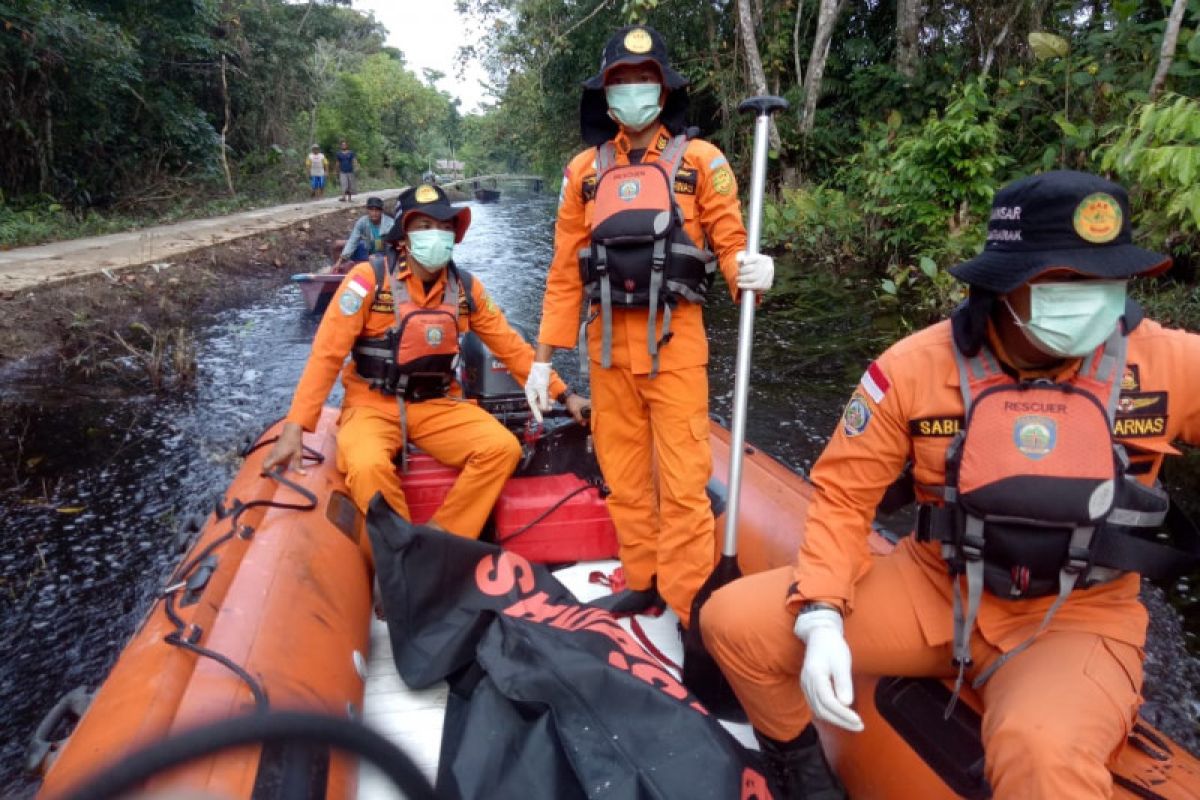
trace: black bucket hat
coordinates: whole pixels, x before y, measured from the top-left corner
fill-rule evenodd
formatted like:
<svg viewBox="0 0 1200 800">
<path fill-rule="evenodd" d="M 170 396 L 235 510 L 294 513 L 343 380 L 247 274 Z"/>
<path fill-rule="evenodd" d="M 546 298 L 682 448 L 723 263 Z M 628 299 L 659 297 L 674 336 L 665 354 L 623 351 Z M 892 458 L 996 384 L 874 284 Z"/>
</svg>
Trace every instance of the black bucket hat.
<svg viewBox="0 0 1200 800">
<path fill-rule="evenodd" d="M 409 215 L 416 214 L 427 216 L 438 221 L 454 220 L 455 228 L 455 243 L 461 242 L 471 222 L 471 211 L 468 206 L 453 206 L 442 188 L 431 184 L 423 183 L 404 191 L 398 196 L 395 217 L 396 223 L 390 231 L 383 236 L 383 240 L 389 242 L 399 241 L 405 237 L 405 223 Z"/>
<path fill-rule="evenodd" d="M 1130 208 L 1127 192 L 1118 184 L 1090 174 L 1076 171 L 1054 171 L 1017 180 L 1001 188 L 994 197 L 984 250 L 980 255 L 949 270 L 952 275 L 971 285 L 1003 296 L 1048 270 L 1065 268 L 1093 278 L 1122 279 L 1164 271 L 1171 265 L 1171 258 L 1133 245 Z"/>
<path fill-rule="evenodd" d="M 664 86 L 668 92 L 659 121 L 674 134 L 682 133 L 686 126 L 686 115 L 688 106 L 687 79 L 670 67 L 666 43 L 660 33 L 648 26 L 635 25 L 624 27 L 615 32 L 605 45 L 599 72 L 584 81 L 580 107 L 581 136 L 589 145 L 600 145 L 616 136 L 620 127 L 608 115 L 608 105 L 604 90 L 604 82 L 609 71 L 620 65 L 654 64 L 660 72 Z"/>
<path fill-rule="evenodd" d="M 366 205 L 366 209 L 378 209 L 382 210 L 384 206 L 382 199 L 378 197 L 373 196 L 367 198 Z"/>
</svg>

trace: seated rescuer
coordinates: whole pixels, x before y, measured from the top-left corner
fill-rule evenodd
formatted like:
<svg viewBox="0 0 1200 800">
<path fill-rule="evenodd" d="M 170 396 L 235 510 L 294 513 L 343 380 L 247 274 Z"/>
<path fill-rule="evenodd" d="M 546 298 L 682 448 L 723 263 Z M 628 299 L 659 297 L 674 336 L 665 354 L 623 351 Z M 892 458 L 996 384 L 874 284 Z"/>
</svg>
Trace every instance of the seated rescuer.
<svg viewBox="0 0 1200 800">
<path fill-rule="evenodd" d="M 430 524 L 461 536 L 477 538 L 502 487 L 520 459 L 520 446 L 515 436 L 483 409 L 462 399 L 453 374 L 460 332 L 474 331 L 519 380 L 525 378 L 533 359 L 533 349 L 508 323 L 477 277 L 457 268 L 451 258 L 454 243 L 461 241 L 470 223 L 470 208 L 452 206 L 440 188 L 422 184 L 401 194 L 399 219 L 384 239 L 394 246 L 407 245 L 408 262 L 397 260 L 395 252 L 354 266 L 345 278 L 320 325 L 281 434 L 263 466 L 266 470 L 280 463 L 300 471 L 302 430 L 314 431 L 323 403 L 340 370 L 345 392 L 338 436 L 338 461 L 356 505 L 364 511 L 377 491 L 406 520 L 410 516 L 393 460 L 408 439 L 443 464 L 463 470 Z M 588 403 L 554 376 L 554 388 L 578 422 Z"/>
<path fill-rule="evenodd" d="M 1166 513 L 1166 498 L 1154 481 L 1171 441 L 1200 442 L 1200 337 L 1147 320 L 1125 293 L 1127 278 L 1166 269 L 1167 257 L 1132 246 L 1128 198 L 1121 186 L 1088 174 L 1065 171 L 1023 178 L 996 193 L 983 254 L 950 270 L 970 286 L 970 300 L 949 319 L 899 341 L 868 367 L 811 477 L 817 488 L 796 565 L 740 579 L 715 593 L 705 607 L 701 631 L 749 715 L 770 764 L 787 779 L 790 798 L 843 797 L 828 774 L 810 718 L 858 732 L 863 723 L 852 708 L 851 662 L 863 674 L 968 678 L 980 691 L 987 778 L 997 798 L 1098 798 L 1114 792 L 1106 762 L 1123 742 L 1138 710 L 1147 615 L 1138 600 L 1139 572 L 1156 573 L 1180 561 L 1178 550 L 1148 543 Z M 875 507 L 909 459 L 922 511 L 917 536 L 903 539 L 890 556 L 873 557 L 866 546 Z"/>
<path fill-rule="evenodd" d="M 587 342 L 594 410 L 592 425 L 597 457 L 611 492 L 606 502 L 619 534 L 620 557 L 629 589 L 596 603 L 616 611 L 637 612 L 659 602 L 658 592 L 687 626 L 693 598 L 713 568 L 715 552 L 714 520 L 705 488 L 711 472 L 708 408 L 708 345 L 700 309 L 718 267 L 731 286 L 764 291 L 772 285 L 773 263 L 768 255 L 747 256 L 735 178 L 721 150 L 706 141 L 686 138 L 687 80 L 669 67 L 666 46 L 659 32 L 642 25 L 619 29 L 605 46 L 600 72 L 583 83 L 581 126 L 584 140 L 593 146 L 575 156 L 565 169 L 556 227 L 555 251 L 548 275 L 537 354 L 525 391 L 532 404 L 549 407 L 550 358 L 556 347 L 574 347 L 581 334 Z M 581 329 L 581 307 L 586 299 L 589 312 Z"/>
<path fill-rule="evenodd" d="M 384 252 L 384 237 L 392 230 L 394 219 L 384 216 L 384 205 L 381 198 L 372 196 L 366 200 L 366 214 L 357 220 L 349 237 L 346 241 L 334 266 L 335 271 L 346 263 L 365 261 L 370 255 Z"/>
</svg>

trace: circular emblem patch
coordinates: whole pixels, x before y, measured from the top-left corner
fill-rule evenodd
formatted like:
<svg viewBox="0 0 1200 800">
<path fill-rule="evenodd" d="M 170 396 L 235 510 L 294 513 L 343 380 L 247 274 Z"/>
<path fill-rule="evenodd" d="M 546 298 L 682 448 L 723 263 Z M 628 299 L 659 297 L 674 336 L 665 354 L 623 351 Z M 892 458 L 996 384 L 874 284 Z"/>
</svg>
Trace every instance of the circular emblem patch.
<svg viewBox="0 0 1200 800">
<path fill-rule="evenodd" d="M 721 195 L 728 195 L 733 191 L 734 185 L 734 180 L 733 175 L 728 166 L 723 166 L 712 174 L 712 182 L 714 190 Z"/>
<path fill-rule="evenodd" d="M 340 311 L 347 316 L 352 316 L 360 311 L 362 304 L 362 299 L 351 290 L 346 290 L 340 295 L 338 303 Z"/>
<path fill-rule="evenodd" d="M 653 43 L 650 35 L 644 28 L 635 28 L 628 33 L 624 39 L 624 46 L 626 50 L 632 53 L 639 54 L 649 52 L 652 48 Z"/>
<path fill-rule="evenodd" d="M 618 187 L 618 195 L 622 201 L 630 202 L 634 200 L 640 192 L 640 182 L 634 178 L 623 182 Z"/>
<path fill-rule="evenodd" d="M 1038 416 L 1022 416 L 1017 419 L 1014 426 L 1014 442 L 1018 450 L 1032 460 L 1039 460 L 1050 453 L 1054 449 L 1056 442 L 1056 422 L 1048 417 Z"/>
<path fill-rule="evenodd" d="M 1110 242 L 1118 236 L 1121 230 L 1123 218 L 1121 207 L 1114 197 L 1105 193 L 1094 193 L 1084 198 L 1076 208 L 1073 219 L 1074 229 L 1080 237 L 1089 242 L 1099 244 Z"/>
<path fill-rule="evenodd" d="M 871 411 L 864 398 L 856 392 L 845 409 L 843 416 L 843 432 L 850 437 L 858 436 L 866 429 L 871 417 Z"/>
<path fill-rule="evenodd" d="M 425 338 L 427 343 L 432 346 L 440 345 L 443 340 L 443 331 L 439 328 L 431 327 L 426 329 Z"/>
<path fill-rule="evenodd" d="M 436 189 L 430 185 L 424 184 L 417 188 L 415 195 L 415 200 L 420 203 L 428 203 L 438 201 L 438 195 Z"/>
</svg>

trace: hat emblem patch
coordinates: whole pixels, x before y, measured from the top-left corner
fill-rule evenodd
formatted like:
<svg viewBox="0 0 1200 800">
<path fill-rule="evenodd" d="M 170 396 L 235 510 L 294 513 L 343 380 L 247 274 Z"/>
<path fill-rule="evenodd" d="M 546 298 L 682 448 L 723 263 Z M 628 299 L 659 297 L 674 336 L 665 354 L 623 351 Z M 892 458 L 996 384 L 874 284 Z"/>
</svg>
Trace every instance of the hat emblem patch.
<svg viewBox="0 0 1200 800">
<path fill-rule="evenodd" d="M 429 185 L 423 184 L 415 191 L 414 199 L 419 203 L 428 203 L 438 201 L 438 195 L 436 189 Z"/>
<path fill-rule="evenodd" d="M 635 28 L 626 35 L 623 42 L 625 49 L 632 53 L 641 54 L 651 51 L 653 43 L 650 35 L 644 28 Z"/>
<path fill-rule="evenodd" d="M 1091 193 L 1081 201 L 1074 212 L 1073 225 L 1077 234 L 1086 241 L 1096 244 L 1103 244 L 1112 241 L 1120 234 L 1123 218 L 1123 214 L 1119 203 L 1109 193 Z"/>
<path fill-rule="evenodd" d="M 631 202 L 640 194 L 640 182 L 636 179 L 631 179 L 623 182 L 619 185 L 617 190 L 619 198 L 626 202 Z"/>
</svg>

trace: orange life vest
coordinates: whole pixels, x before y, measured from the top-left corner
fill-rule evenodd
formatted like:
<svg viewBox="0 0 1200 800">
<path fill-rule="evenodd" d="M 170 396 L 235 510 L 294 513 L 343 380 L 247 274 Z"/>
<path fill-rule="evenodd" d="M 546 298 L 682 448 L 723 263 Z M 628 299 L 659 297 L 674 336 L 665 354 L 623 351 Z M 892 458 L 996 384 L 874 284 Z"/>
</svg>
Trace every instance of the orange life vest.
<svg viewBox="0 0 1200 800">
<path fill-rule="evenodd" d="M 445 396 L 455 376 L 459 358 L 458 324 L 460 297 L 466 297 L 469 311 L 472 305 L 469 274 L 449 264 L 445 291 L 441 302 L 435 307 L 424 307 L 413 302 L 405 284 L 397 280 L 394 253 L 386 263 L 382 257 L 372 256 L 370 260 L 375 271 L 377 296 L 386 278 L 390 282 L 395 322 L 383 337 L 361 337 L 355 343 L 352 353 L 358 374 L 368 380 L 372 388 L 387 394 L 396 394 L 411 402 Z"/>
<path fill-rule="evenodd" d="M 601 365 L 611 367 L 612 307 L 648 308 L 648 349 L 652 357 L 652 377 L 657 371 L 659 349 L 669 341 L 671 308 L 681 300 L 703 304 L 717 267 L 714 254 L 697 246 L 684 229 L 682 212 L 676 202 L 673 187 L 687 144 L 687 137 L 679 134 L 666 145 L 656 162 L 615 165 L 616 149 L 612 140 L 597 148 L 597 175 L 590 244 L 579 252 L 579 262 L 586 298 L 600 305 L 602 332 Z M 658 309 L 663 308 L 662 337 L 656 334 Z"/>
</svg>

